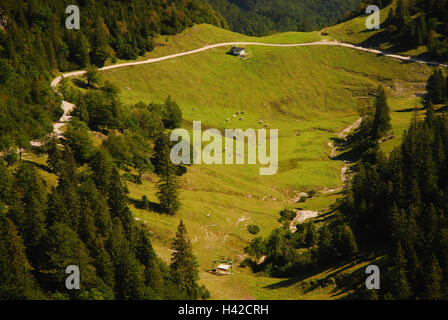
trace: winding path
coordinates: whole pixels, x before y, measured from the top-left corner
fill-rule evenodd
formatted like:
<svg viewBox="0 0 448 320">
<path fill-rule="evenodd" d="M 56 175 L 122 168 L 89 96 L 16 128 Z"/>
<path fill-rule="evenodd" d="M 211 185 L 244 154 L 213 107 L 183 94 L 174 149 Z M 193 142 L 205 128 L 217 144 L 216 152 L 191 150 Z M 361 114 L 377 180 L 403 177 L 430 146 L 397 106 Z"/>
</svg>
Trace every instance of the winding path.
<svg viewBox="0 0 448 320">
<path fill-rule="evenodd" d="M 294 47 L 317 46 L 334 46 L 350 48 L 356 50 L 363 51 L 407 62 L 438 66 L 447 68 L 446 64 L 418 59 L 406 56 L 391 54 L 378 50 L 335 41 L 324 41 L 326 40 L 308 43 L 288 44 L 277 44 L 253 42 L 227 42 L 209 45 L 196 49 L 157 58 L 151 58 L 142 61 L 138 61 L 106 66 L 99 69 L 101 71 L 111 70 L 124 67 L 154 63 L 201 52 L 215 48 L 230 46 L 257 46 L 280 47 Z M 62 101 L 62 106 L 64 113 L 58 122 L 54 124 L 54 135 L 58 137 L 62 137 L 62 133 L 60 127 L 72 118 L 68 114 L 73 110 L 74 105 L 66 101 Z M 295 232 L 295 222 L 302 222 L 312 217 L 316 217 L 320 213 L 306 210 L 298 210 L 296 218 L 290 224 L 291 231 Z M 85 75 L 86 71 L 84 70 L 65 73 L 57 77 L 52 80 L 51 85 L 54 90 L 63 78 Z M 348 133 L 353 129 L 360 125 L 362 119 L 360 118 L 354 123 L 340 132 L 339 137 L 346 138 Z M 346 174 L 349 167 L 349 163 L 347 163 L 341 170 L 341 179 L 344 185 L 348 177 Z M 331 156 L 334 157 L 336 153 L 336 146 L 330 142 L 329 145 L 332 149 Z M 323 191 L 323 193 L 335 192 L 344 186 L 338 188 Z M 38 141 L 32 141 L 31 144 L 35 146 L 39 146 L 42 144 Z"/>
<path fill-rule="evenodd" d="M 444 67 L 448 67 L 446 64 L 418 59 L 401 55 L 389 54 L 383 51 L 363 47 L 336 41 L 316 41 L 318 42 L 291 44 L 277 44 L 253 42 L 227 42 L 209 45 L 196 49 L 179 53 L 156 58 L 152 58 L 145 60 L 125 63 L 107 66 L 100 68 L 99 70 L 104 71 L 119 68 L 138 65 L 154 63 L 179 57 L 197 53 L 219 47 L 243 45 L 279 47 L 294 47 L 317 46 L 334 46 L 345 47 L 361 51 L 363 51 L 387 57 L 404 61 Z M 59 129 L 65 122 L 70 120 L 69 114 L 75 106 L 63 100 L 63 105 L 64 113 L 59 122 L 54 124 L 54 133 L 59 137 L 61 136 L 61 132 Z M 50 85 L 55 89 L 62 79 L 68 77 L 79 76 L 85 74 L 86 70 L 81 70 L 63 74 L 53 79 Z M 32 144 L 40 144 L 37 142 L 32 142 Z"/>
</svg>

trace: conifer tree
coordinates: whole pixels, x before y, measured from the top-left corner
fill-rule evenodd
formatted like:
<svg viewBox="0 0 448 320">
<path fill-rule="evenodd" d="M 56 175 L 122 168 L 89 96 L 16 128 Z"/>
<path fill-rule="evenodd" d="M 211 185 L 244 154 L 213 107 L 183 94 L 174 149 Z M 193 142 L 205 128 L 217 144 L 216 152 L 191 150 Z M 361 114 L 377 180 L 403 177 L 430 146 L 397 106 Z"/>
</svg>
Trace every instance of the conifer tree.
<svg viewBox="0 0 448 320">
<path fill-rule="evenodd" d="M 63 157 L 62 150 L 58 147 L 58 143 L 57 139 L 52 139 L 44 145 L 48 156 L 47 161 L 48 166 L 52 169 L 53 172 L 57 174 L 60 173 Z"/>
<path fill-rule="evenodd" d="M 115 290 L 118 299 L 139 299 L 143 298 L 144 294 L 143 270 L 131 249 L 130 243 L 127 239 L 120 220 L 117 216 L 113 220 L 113 230 L 107 242 L 108 251 L 114 265 L 115 275 Z"/>
<path fill-rule="evenodd" d="M 186 228 L 182 220 L 181 220 L 177 229 L 176 236 L 172 243 L 171 248 L 173 251 L 170 267 L 172 271 L 173 277 L 178 284 L 186 293 L 188 299 L 197 299 L 199 296 L 199 287 L 197 283 L 199 279 L 199 274 L 197 258 L 193 255 L 193 249 L 190 241 L 188 237 Z"/>
<path fill-rule="evenodd" d="M 170 155 L 170 149 L 168 137 L 166 134 L 162 133 L 156 141 L 155 152 L 155 156 L 152 160 L 155 168 L 155 172 L 159 175 L 160 179 L 157 186 L 157 196 L 160 202 L 160 212 L 170 215 L 174 215 L 180 207 L 179 194 L 179 183 L 176 174 L 176 166 L 171 162 Z"/>
<path fill-rule="evenodd" d="M 132 228 L 133 222 L 132 215 L 129 208 L 127 204 L 127 195 L 129 192 L 126 186 L 123 182 L 121 177 L 118 171 L 114 168 L 112 172 L 108 190 L 108 203 L 110 214 L 112 218 L 118 218 L 121 222 L 126 234 L 128 240 L 132 240 Z"/>
<path fill-rule="evenodd" d="M 433 255 L 429 265 L 427 269 L 426 280 L 425 278 L 426 286 L 424 294 L 424 298 L 430 300 L 439 300 L 443 299 L 442 284 L 443 279 L 442 276 L 442 271 L 438 262 L 435 256 Z"/>
<path fill-rule="evenodd" d="M 15 175 L 15 180 L 14 187 L 16 200 L 9 213 L 9 215 L 17 227 L 27 249 L 27 253 L 32 263 L 37 263 L 42 253 L 41 242 L 46 232 L 45 221 L 45 210 L 46 196 L 43 181 L 33 165 L 22 163 Z"/>
<path fill-rule="evenodd" d="M 91 62 L 98 67 L 103 67 L 107 57 L 106 47 L 108 43 L 107 32 L 104 23 L 101 19 L 98 19 L 95 25 L 95 33 L 93 37 L 92 44 L 92 48 L 90 54 Z"/>
<path fill-rule="evenodd" d="M 179 194 L 178 190 L 179 188 L 179 183 L 175 174 L 165 175 L 161 176 L 157 186 L 157 196 L 160 202 L 160 208 L 161 212 L 169 215 L 173 215 L 177 212 L 180 207 Z"/>
<path fill-rule="evenodd" d="M 443 103 L 445 99 L 445 80 L 441 69 L 438 69 L 434 71 L 434 72 L 430 77 L 427 83 L 428 98 L 432 103 L 437 104 Z"/>
<path fill-rule="evenodd" d="M 378 139 L 383 136 L 386 132 L 390 130 L 391 126 L 390 121 L 391 119 L 389 114 L 390 112 L 389 106 L 388 106 L 386 94 L 384 89 L 381 85 L 377 90 L 377 96 L 375 102 L 375 113 L 373 122 L 371 135 L 374 139 Z"/>
<path fill-rule="evenodd" d="M 101 76 L 100 75 L 97 67 L 93 65 L 89 65 L 88 67 L 87 65 L 85 77 L 87 81 L 88 86 L 94 87 L 99 84 L 100 84 L 101 80 Z"/>
<path fill-rule="evenodd" d="M 430 99 L 427 103 L 427 107 L 425 119 L 428 126 L 432 126 L 435 118 L 435 113 L 433 104 L 431 100 Z"/>
<path fill-rule="evenodd" d="M 411 289 L 408 283 L 405 271 L 406 265 L 406 261 L 404 257 L 404 253 L 400 243 L 398 243 L 393 263 L 395 264 L 389 272 L 389 278 L 388 284 L 391 288 L 393 297 L 400 300 L 408 300 L 411 296 Z"/>
<path fill-rule="evenodd" d="M 71 58 L 78 66 L 78 67 L 82 68 L 86 67 L 89 63 L 90 58 L 89 57 L 90 46 L 88 41 L 86 37 L 83 32 L 79 31 L 75 32 L 75 38 L 72 45 L 70 49 L 71 53 Z"/>
<path fill-rule="evenodd" d="M 31 273 L 32 268 L 27 258 L 22 240 L 18 233 L 16 228 L 11 220 L 1 215 L 0 216 L 0 299 L 6 299 L 10 300 L 17 299 L 29 299 L 36 298 L 37 291 L 35 288 L 35 281 Z"/>
<path fill-rule="evenodd" d="M 176 102 L 172 100 L 173 99 L 169 96 L 168 96 L 164 104 L 164 117 L 163 121 L 165 128 L 172 129 L 180 128 L 182 123 L 182 113 L 179 107 Z"/>
</svg>

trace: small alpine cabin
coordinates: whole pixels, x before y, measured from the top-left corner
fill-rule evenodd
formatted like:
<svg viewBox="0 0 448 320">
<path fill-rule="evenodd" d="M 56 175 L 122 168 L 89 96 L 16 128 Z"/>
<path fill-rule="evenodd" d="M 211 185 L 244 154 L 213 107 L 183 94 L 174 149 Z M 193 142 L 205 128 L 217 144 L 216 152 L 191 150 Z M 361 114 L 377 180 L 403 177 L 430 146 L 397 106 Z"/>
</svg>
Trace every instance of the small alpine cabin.
<svg viewBox="0 0 448 320">
<path fill-rule="evenodd" d="M 245 48 L 239 47 L 233 47 L 230 49 L 230 53 L 235 56 L 244 56 L 245 54 Z"/>
</svg>

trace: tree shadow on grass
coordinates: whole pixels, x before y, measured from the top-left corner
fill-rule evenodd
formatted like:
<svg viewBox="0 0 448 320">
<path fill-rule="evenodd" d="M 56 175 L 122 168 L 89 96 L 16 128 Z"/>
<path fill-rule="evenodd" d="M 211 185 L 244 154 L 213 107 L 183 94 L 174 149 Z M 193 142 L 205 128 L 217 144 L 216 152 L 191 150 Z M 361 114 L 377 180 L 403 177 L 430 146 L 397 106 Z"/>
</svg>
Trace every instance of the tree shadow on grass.
<svg viewBox="0 0 448 320">
<path fill-rule="evenodd" d="M 162 213 L 161 211 L 160 204 L 149 200 L 144 201 L 141 199 L 136 199 L 129 197 L 128 196 L 128 200 L 135 208 L 147 211 L 150 211 L 158 213 Z"/>
<path fill-rule="evenodd" d="M 51 174 L 55 174 L 54 173 L 48 166 L 41 164 L 35 162 L 31 160 L 26 160 L 22 159 L 22 163 L 25 163 L 30 164 L 41 170 Z"/>
<path fill-rule="evenodd" d="M 419 107 L 421 108 L 408 108 L 397 110 L 393 111 L 395 112 L 400 113 L 407 113 L 412 112 L 425 110 L 427 108 L 423 107 Z"/>
<path fill-rule="evenodd" d="M 355 261 L 350 261 L 344 260 L 333 264 L 320 267 L 316 267 L 315 269 L 304 272 L 299 276 L 292 277 L 263 287 L 263 289 L 272 290 L 289 287 L 300 284 L 301 287 L 304 293 L 308 293 L 320 288 L 325 288 L 329 286 L 336 286 L 330 291 L 333 296 L 338 296 L 352 291 L 357 288 L 353 284 L 359 285 L 357 279 L 365 280 L 364 269 L 360 268 L 349 274 L 343 274 L 360 262 L 359 260 Z M 324 272 L 327 272 L 324 277 L 316 279 L 311 278 Z"/>
<path fill-rule="evenodd" d="M 75 86 L 80 88 L 87 89 L 91 87 L 83 80 L 78 78 L 77 78 L 73 78 L 72 81 Z"/>
</svg>

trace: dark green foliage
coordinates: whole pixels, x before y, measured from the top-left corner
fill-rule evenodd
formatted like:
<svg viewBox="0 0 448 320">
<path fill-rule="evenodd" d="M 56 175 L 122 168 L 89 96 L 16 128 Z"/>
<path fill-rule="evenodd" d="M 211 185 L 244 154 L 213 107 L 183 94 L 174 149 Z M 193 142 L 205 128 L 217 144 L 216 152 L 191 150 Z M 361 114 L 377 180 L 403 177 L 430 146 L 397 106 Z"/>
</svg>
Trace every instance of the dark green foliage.
<svg viewBox="0 0 448 320">
<path fill-rule="evenodd" d="M 377 96 L 375 102 L 375 112 L 373 122 L 371 135 L 373 139 L 378 139 L 384 135 L 389 131 L 391 127 L 390 120 L 391 120 L 390 115 L 390 109 L 387 102 L 386 94 L 384 89 L 381 85 L 377 91 Z"/>
<path fill-rule="evenodd" d="M 170 215 L 174 215 L 178 211 L 180 207 L 179 194 L 179 183 L 176 176 L 173 174 L 165 176 L 161 176 L 160 180 L 157 186 L 157 196 L 160 202 L 160 212 Z"/>
<path fill-rule="evenodd" d="M 248 232 L 252 234 L 254 234 L 254 235 L 259 233 L 260 229 L 258 225 L 248 225 L 247 228 Z"/>
<path fill-rule="evenodd" d="M 22 240 L 19 235 L 17 230 L 12 221 L 0 214 L 0 299 L 12 300 L 17 299 L 27 299 L 40 298 L 37 294 L 37 290 L 35 282 L 31 273 L 32 268 L 26 256 L 25 247 Z"/>
<path fill-rule="evenodd" d="M 15 150 L 29 147 L 29 141 L 44 138 L 52 131 L 52 122 L 57 121 L 62 114 L 60 98 L 50 87 L 50 81 L 58 72 L 84 68 L 90 64 L 101 67 L 108 57 L 135 58 L 154 48 L 154 38 L 159 33 L 174 34 L 196 23 L 208 23 L 220 26 L 224 24 L 222 17 L 214 11 L 205 0 L 192 1 L 184 0 L 159 3 L 154 0 L 135 1 L 101 0 L 77 2 L 81 13 L 81 30 L 68 30 L 65 25 L 67 3 L 60 0 L 35 0 L 0 1 L 0 15 L 3 22 L 0 31 L 0 150 L 9 163 L 15 162 Z M 79 108 L 77 116 L 94 130 L 117 127 L 116 103 L 103 98 L 99 100 L 92 99 L 78 106 L 79 90 L 61 90 L 65 97 L 76 104 Z M 95 79 L 89 73 L 89 85 L 95 85 Z M 106 87 L 104 93 L 110 93 L 110 87 Z M 176 120 L 176 115 L 170 115 Z"/>
<path fill-rule="evenodd" d="M 209 0 L 213 7 L 224 16 L 231 30 L 245 34 L 258 36 L 265 35 L 277 32 L 294 31 L 305 31 L 316 30 L 324 26 L 336 23 L 343 18 L 347 12 L 356 8 L 360 1 L 358 0 L 333 1 L 299 0 L 275 0 L 271 1 L 251 0 Z"/>
<path fill-rule="evenodd" d="M 119 127 L 119 102 L 116 94 L 110 94 L 106 92 L 96 91 L 89 91 L 86 94 L 78 98 L 77 104 L 72 116 L 74 116 L 86 123 L 91 130 L 100 130 L 113 129 Z"/>
<path fill-rule="evenodd" d="M 389 280 L 380 294 L 380 298 L 397 299 L 446 299 L 446 288 L 447 274 L 443 271 L 447 264 L 447 256 L 444 250 L 447 246 L 446 228 L 447 222 L 445 213 L 447 206 L 445 194 L 448 188 L 447 163 L 448 137 L 448 121 L 445 114 L 437 115 L 429 100 L 426 118 L 422 121 L 414 118 L 409 128 L 405 133 L 400 147 L 395 149 L 389 156 L 379 155 L 374 163 L 361 163 L 357 172 L 339 208 L 349 222 L 360 246 L 387 248 L 389 256 L 386 262 Z"/>
<path fill-rule="evenodd" d="M 94 33 L 92 39 L 90 57 L 92 63 L 98 67 L 103 67 L 105 62 L 108 57 L 106 50 L 109 40 L 108 41 L 106 26 L 103 19 L 97 19 L 94 28 Z"/>
<path fill-rule="evenodd" d="M 279 212 L 280 215 L 279 222 L 291 221 L 292 220 L 296 217 L 297 213 L 294 210 L 284 209 Z"/>
<path fill-rule="evenodd" d="M 86 71 L 85 77 L 86 77 L 88 85 L 93 87 L 99 84 L 101 80 L 101 78 L 97 68 L 94 66 L 87 66 Z"/>
<path fill-rule="evenodd" d="M 441 104 L 447 102 L 448 96 L 447 79 L 444 75 L 441 69 L 437 69 L 430 77 L 427 82 L 427 97 L 428 103 L 437 104 Z"/>
<path fill-rule="evenodd" d="M 174 279 L 178 286 L 184 293 L 186 299 L 197 299 L 205 296 L 203 290 L 197 283 L 199 279 L 199 272 L 197 259 L 193 253 L 192 246 L 187 234 L 186 228 L 181 219 L 177 229 L 176 236 L 172 243 L 171 249 L 173 250 L 170 267 Z"/>
<path fill-rule="evenodd" d="M 1 165 L 0 172 L 5 182 L 0 191 L 0 254 L 3 258 L 0 262 L 1 275 L 0 294 L 2 298 L 9 299 L 51 298 L 58 299 L 170 299 L 207 297 L 208 291 L 194 283 L 195 273 L 184 279 L 185 285 L 178 286 L 180 275 L 171 270 L 156 256 L 146 231 L 135 225 L 127 201 L 127 189 L 110 156 L 106 150 L 92 147 L 92 156 L 87 158 L 81 170 L 80 165 L 74 158 L 69 143 L 61 144 L 54 141 L 49 143 L 47 151 L 51 156 L 49 162 L 58 178 L 58 185 L 49 193 L 33 164 L 23 161 L 11 175 L 11 169 Z M 70 265 L 78 265 L 81 272 L 81 290 L 67 291 L 65 287 L 66 269 Z M 191 247 L 185 251 L 192 254 Z"/>
<path fill-rule="evenodd" d="M 171 149 L 169 139 L 166 134 L 162 133 L 156 140 L 154 151 L 155 155 L 151 160 L 157 174 L 159 175 L 160 179 L 157 186 L 157 196 L 160 202 L 160 212 L 170 215 L 174 215 L 178 210 L 180 206 L 179 195 L 179 183 L 177 175 L 178 166 L 174 165 L 171 161 L 170 156 Z"/>
<path fill-rule="evenodd" d="M 176 102 L 173 101 L 169 95 L 164 104 L 164 112 L 163 121 L 165 128 L 169 129 L 173 129 L 180 128 L 182 123 L 182 113 L 179 107 Z"/>
<path fill-rule="evenodd" d="M 387 27 L 389 41 L 406 48 L 416 47 L 420 45 L 426 45 L 430 53 L 435 56 L 442 59 L 448 59 L 448 4 L 446 0 L 436 1 L 432 1 L 418 0 L 414 1 L 404 0 L 398 0 L 396 9 L 392 9 L 385 24 Z"/>
<path fill-rule="evenodd" d="M 335 262 L 348 261 L 356 257 L 358 253 L 358 247 L 354 235 L 349 226 L 340 221 L 332 224 L 331 226 L 327 225 L 322 226 L 318 233 L 313 222 L 298 224 L 296 232 L 292 233 L 288 226 L 276 229 L 265 239 L 258 237 L 252 240 L 245 250 L 248 255 L 256 259 L 252 264 L 252 267 L 255 272 L 263 271 L 267 275 L 278 277 L 288 277 L 312 270 L 314 268 L 322 266 L 328 266 Z M 264 259 L 260 264 L 255 263 L 264 256 Z"/>
<path fill-rule="evenodd" d="M 152 105 L 148 106 L 141 102 L 139 102 L 132 109 L 127 112 L 123 121 L 124 125 L 129 129 L 135 132 L 137 132 L 141 135 L 148 138 L 154 138 L 159 136 L 164 130 L 164 126 L 162 120 L 162 113 L 161 111 L 162 107 L 158 105 Z"/>
<path fill-rule="evenodd" d="M 73 152 L 74 158 L 80 163 L 85 163 L 93 154 L 93 148 L 94 150 L 93 142 L 89 134 L 89 129 L 85 123 L 77 120 L 73 120 L 67 125 L 67 130 L 64 134 L 65 139 L 67 144 Z"/>
<path fill-rule="evenodd" d="M 161 32 L 174 34 L 195 23 L 206 22 L 222 26 L 222 20 L 205 1 L 171 1 L 158 4 L 154 0 L 134 1 L 78 1 L 81 11 L 81 30 L 67 30 L 64 23 L 66 2 L 45 0 L 34 1 L 0 1 L 0 18 L 8 17 L 0 30 L 0 155 L 0 174 L 2 181 L 0 188 L 0 299 L 31 299 L 35 298 L 70 299 L 170 299 L 207 297 L 208 291 L 192 282 L 196 271 L 185 282 L 185 286 L 178 287 L 178 275 L 156 256 L 146 231 L 135 224 L 128 206 L 127 189 L 117 168 L 133 167 L 137 172 L 137 182 L 141 181 L 143 173 L 153 170 L 150 158 L 152 154 L 151 141 L 165 130 L 164 123 L 169 127 L 181 126 L 182 116 L 180 108 L 169 98 L 164 106 L 137 104 L 126 117 L 122 115 L 117 88 L 107 81 L 101 87 L 96 68 L 102 66 L 108 57 L 135 58 L 154 48 L 154 37 Z M 84 68 L 91 64 L 97 66 L 88 68 L 88 91 L 84 94 L 64 78 L 60 84 L 63 97 L 77 105 L 63 139 L 46 139 L 53 129 L 52 122 L 58 121 L 62 114 L 61 99 L 50 86 L 50 80 L 60 71 Z M 37 164 L 25 160 L 14 166 L 21 159 L 22 151 L 30 149 L 30 140 L 45 139 L 46 143 L 42 149 L 48 155 L 47 166 L 57 178 L 57 185 L 49 189 L 36 169 Z M 65 287 L 67 265 L 78 265 L 81 272 L 81 290 L 68 291 Z M 89 130 L 101 131 L 106 134 L 115 131 L 106 141 L 101 149 L 93 145 Z M 162 187 L 166 195 L 176 195 L 177 187 L 173 190 Z M 178 171 L 167 167 L 164 173 L 173 173 L 174 178 Z M 170 201 L 169 212 L 174 212 Z M 167 185 L 172 186 L 171 180 L 167 179 Z"/>
</svg>

